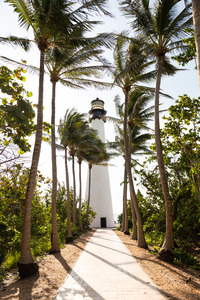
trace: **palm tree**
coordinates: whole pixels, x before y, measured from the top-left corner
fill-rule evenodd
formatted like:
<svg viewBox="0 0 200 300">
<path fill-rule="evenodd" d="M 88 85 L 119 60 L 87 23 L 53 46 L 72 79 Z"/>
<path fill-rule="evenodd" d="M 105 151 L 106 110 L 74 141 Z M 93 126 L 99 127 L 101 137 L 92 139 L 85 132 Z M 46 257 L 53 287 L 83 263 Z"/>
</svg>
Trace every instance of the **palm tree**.
<svg viewBox="0 0 200 300">
<path fill-rule="evenodd" d="M 64 1 L 60 2 L 61 6 L 58 6 L 56 1 L 49 0 L 45 1 L 17 0 L 6 0 L 14 9 L 14 11 L 18 13 L 20 26 L 25 26 L 27 30 L 31 27 L 33 30 L 34 36 L 34 40 L 36 43 L 40 52 L 40 62 L 39 85 L 37 122 L 35 142 L 27 190 L 26 195 L 21 244 L 21 255 L 18 264 L 18 269 L 21 277 L 26 277 L 38 270 L 38 265 L 34 262 L 31 251 L 30 242 L 31 214 L 31 205 L 35 187 L 36 178 L 41 146 L 42 137 L 43 115 L 43 92 L 44 70 L 44 55 L 52 41 L 52 39 L 58 31 L 66 29 L 70 24 L 70 20 L 66 13 L 70 11 L 70 7 L 65 5 Z"/>
<path fill-rule="evenodd" d="M 148 133 L 143 133 L 140 131 L 152 131 L 147 125 L 148 121 L 151 121 L 152 117 L 155 114 L 152 112 L 153 106 L 147 107 L 152 98 L 152 94 L 142 90 L 142 89 L 137 88 L 131 92 L 128 105 L 128 145 L 130 156 L 134 155 L 141 155 L 149 153 L 146 143 L 148 140 L 152 138 L 152 135 Z M 132 238 L 137 240 L 137 230 L 135 217 L 133 207 L 133 203 L 131 200 L 131 204 L 133 213 L 132 217 L 133 223 L 133 229 Z M 130 183 L 134 186 L 134 182 Z M 131 181 L 133 181 L 132 176 L 131 177 Z M 129 159 L 131 162 L 131 157 Z M 136 160 L 136 164 L 138 163 Z"/>
<path fill-rule="evenodd" d="M 156 59 L 157 72 L 155 94 L 155 138 L 157 157 L 159 170 L 165 202 L 166 210 L 166 231 L 164 243 L 159 253 L 160 258 L 171 261 L 173 261 L 174 255 L 173 249 L 174 245 L 173 240 L 173 229 L 172 206 L 165 170 L 160 136 L 159 113 L 159 97 L 161 81 L 161 77 L 163 73 L 168 74 L 174 74 L 176 70 L 169 62 L 165 54 L 180 48 L 182 44 L 182 40 L 181 39 L 185 33 L 184 29 L 192 24 L 192 20 L 188 15 L 188 7 L 177 13 L 176 9 L 179 1 L 173 0 L 166 0 L 158 1 L 157 5 L 151 6 L 149 0 L 143 1 L 142 0 L 136 1 L 126 0 L 121 2 L 121 7 L 125 14 L 133 18 L 131 25 L 133 29 L 134 29 L 146 39 L 148 44 L 148 50 Z"/>
<path fill-rule="evenodd" d="M 123 202 L 122 221 L 122 226 L 121 231 L 128 235 L 130 234 L 128 226 L 127 202 L 127 186 L 128 182 L 127 175 L 127 171 L 124 152 L 125 152 L 124 148 L 123 131 L 121 127 L 123 124 L 123 110 L 124 112 L 123 104 L 120 104 L 120 101 L 119 96 L 116 96 L 114 100 L 115 104 L 115 109 L 117 114 L 117 118 L 109 117 L 107 117 L 108 120 L 113 122 L 114 124 L 115 136 L 115 140 L 114 142 L 110 142 L 108 143 L 108 147 L 113 150 L 114 150 L 115 156 L 122 156 L 124 159 L 124 170 L 123 191 Z M 135 237 L 136 240 L 137 238 L 136 217 L 134 213 L 134 209 L 132 209 L 133 229 L 133 234 Z"/>
<path fill-rule="evenodd" d="M 77 25 L 71 33 L 70 35 L 70 39 L 66 41 L 62 50 L 61 50 L 56 47 L 47 51 L 45 59 L 45 63 L 52 85 L 52 122 L 51 120 L 52 127 L 51 131 L 52 147 L 52 172 L 53 176 L 52 197 L 52 212 L 55 216 L 52 216 L 52 245 L 51 252 L 56 252 L 57 246 L 58 244 L 56 218 L 56 201 L 57 189 L 56 158 L 55 135 L 55 114 L 56 88 L 57 82 L 61 82 L 64 85 L 71 88 L 81 89 L 85 86 L 105 86 L 105 83 L 96 81 L 88 77 L 92 75 L 98 75 L 101 70 L 107 66 L 88 64 L 91 60 L 101 53 L 100 46 L 110 46 L 111 39 L 112 35 L 101 34 L 92 39 L 84 38 L 82 32 L 84 30 Z M 75 196 L 76 198 L 75 187 L 75 171 L 73 171 L 74 179 L 74 193 L 73 220 L 75 226 L 76 224 L 76 203 Z M 71 150 L 72 158 L 76 154 Z M 73 167 L 74 165 L 74 159 L 73 160 Z"/>
<path fill-rule="evenodd" d="M 66 241 L 68 242 L 71 241 L 72 237 L 71 228 L 71 214 L 70 205 L 69 180 L 67 160 L 67 154 L 68 150 L 69 150 L 73 158 L 73 198 L 73 210 L 76 214 L 76 190 L 75 185 L 74 162 L 74 157 L 76 152 L 76 148 L 79 143 L 80 140 L 85 131 L 85 128 L 88 126 L 84 119 L 84 114 L 81 114 L 77 113 L 73 108 L 71 111 L 67 110 L 63 120 L 60 120 L 60 125 L 58 130 L 61 142 L 61 145 L 64 147 L 65 151 L 65 155 L 66 177 L 67 200 L 67 223 L 68 233 Z M 76 220 L 74 220 L 74 216 L 76 219 L 76 215 L 75 213 L 75 217 L 73 213 L 73 220 L 75 226 L 76 224 Z"/>
<path fill-rule="evenodd" d="M 76 229 L 76 210 L 77 206 L 76 193 L 76 186 L 75 167 L 75 156 L 77 152 L 77 149 L 81 149 L 81 146 L 84 146 L 84 140 L 86 132 L 87 131 L 89 126 L 87 121 L 83 120 L 84 116 L 83 114 L 80 115 L 79 113 L 79 120 L 77 120 L 77 125 L 76 132 L 74 132 L 74 135 L 70 137 L 69 142 L 69 146 L 70 154 L 72 158 L 72 163 L 73 183 L 73 224 Z"/>
<path fill-rule="evenodd" d="M 78 160 L 79 168 L 79 215 L 78 219 L 79 221 L 79 225 L 81 232 L 84 232 L 84 228 L 83 227 L 81 218 L 82 206 L 82 185 L 81 168 L 82 162 L 88 158 L 88 151 L 92 149 L 94 146 L 94 137 L 96 137 L 96 131 L 91 128 L 88 125 L 88 127 L 85 131 L 85 133 L 81 138 L 79 141 L 78 147 L 76 152 L 76 156 Z"/>
<path fill-rule="evenodd" d="M 81 233 L 82 232 L 83 234 L 84 230 L 81 218 L 82 206 L 82 170 L 81 165 L 82 167 L 83 156 L 81 152 L 81 151 L 78 150 L 76 155 L 77 155 L 78 162 L 79 168 L 79 205 L 78 222 Z"/>
<path fill-rule="evenodd" d="M 146 143 L 150 138 L 151 140 L 152 135 L 147 133 L 143 133 L 140 131 L 149 130 L 151 129 L 147 126 L 147 122 L 150 121 L 153 115 L 152 108 L 153 110 L 153 106 L 147 107 L 148 104 L 152 97 L 151 94 L 147 94 L 146 92 L 139 89 L 135 89 L 130 93 L 130 97 L 128 105 L 128 137 L 129 141 L 128 142 L 129 152 L 133 155 L 140 155 L 144 154 L 149 153 Z M 131 201 L 132 212 L 133 228 L 132 238 L 136 240 L 137 238 L 137 229 L 134 209 L 133 208 L 133 201 Z M 125 221 L 123 230 L 127 235 L 129 232 L 128 226 L 127 211 L 127 203 L 123 201 L 124 212 L 123 216 Z M 118 141 L 118 149 L 122 142 L 124 143 L 120 137 L 122 133 L 120 128 L 118 128 L 118 135 L 115 140 Z M 126 166 L 125 164 L 124 177 L 124 194 L 126 194 L 126 185 L 127 181 L 126 170 Z M 123 104 L 121 105 L 117 104 L 117 110 L 123 112 Z M 118 123 L 123 121 L 123 114 L 120 121 L 118 119 Z M 123 145 L 121 147 L 124 154 L 124 149 Z M 136 165 L 137 163 L 136 159 L 135 161 Z M 132 185 L 134 186 L 133 180 Z"/>
<path fill-rule="evenodd" d="M 128 221 L 128 216 L 127 199 L 127 183 L 128 185 L 127 178 L 127 170 L 126 165 L 125 163 L 124 170 L 124 174 L 123 191 L 123 206 L 122 223 L 122 230 L 124 233 L 124 234 L 128 235 L 130 234 L 129 230 Z M 132 209 L 132 213 L 133 229 L 133 233 L 132 237 L 135 239 L 137 239 L 137 231 L 136 218 L 133 207 Z M 136 233 L 136 237 L 135 235 Z"/>
<path fill-rule="evenodd" d="M 137 84 L 135 83 L 145 81 L 147 82 L 155 76 L 155 72 L 145 72 L 149 66 L 153 63 L 147 61 L 147 57 L 144 52 L 143 45 L 143 39 L 138 40 L 128 39 L 122 35 L 118 37 L 114 55 L 115 66 L 115 70 L 113 74 L 115 79 L 114 83 L 118 86 L 123 90 L 125 99 L 124 106 L 123 133 L 125 154 L 125 158 L 129 183 L 131 198 L 137 219 L 138 225 L 138 246 L 142 248 L 146 248 L 147 246 L 144 235 L 142 224 L 142 220 L 138 205 L 137 199 L 133 183 L 131 171 L 131 149 L 129 144 L 127 132 L 128 132 L 127 124 L 128 118 L 128 105 L 130 97 L 130 93 L 133 88 Z"/>
<path fill-rule="evenodd" d="M 37 124 L 35 142 L 30 173 L 25 202 L 25 206 L 23 223 L 21 247 L 21 255 L 18 264 L 18 266 L 20 277 L 26 277 L 38 270 L 38 265 L 34 262 L 31 251 L 30 242 L 31 216 L 31 207 L 35 186 L 42 139 L 43 113 L 43 93 L 44 71 L 44 55 L 49 46 L 56 45 L 58 46 L 62 44 L 62 41 L 66 39 L 72 29 L 78 23 L 82 23 L 82 26 L 92 29 L 92 26 L 99 22 L 90 22 L 88 16 L 88 11 L 102 12 L 109 14 L 105 9 L 106 0 L 100 1 L 100 3 L 96 1 L 80 1 L 80 5 L 78 8 L 77 3 L 69 2 L 65 0 L 44 0 L 6 0 L 6 2 L 13 6 L 14 10 L 19 16 L 19 22 L 20 26 L 25 26 L 27 30 L 32 27 L 34 35 L 34 40 L 36 43 L 40 52 L 40 65 L 39 84 Z M 56 245 L 56 252 L 58 249 L 58 245 Z"/>
</svg>

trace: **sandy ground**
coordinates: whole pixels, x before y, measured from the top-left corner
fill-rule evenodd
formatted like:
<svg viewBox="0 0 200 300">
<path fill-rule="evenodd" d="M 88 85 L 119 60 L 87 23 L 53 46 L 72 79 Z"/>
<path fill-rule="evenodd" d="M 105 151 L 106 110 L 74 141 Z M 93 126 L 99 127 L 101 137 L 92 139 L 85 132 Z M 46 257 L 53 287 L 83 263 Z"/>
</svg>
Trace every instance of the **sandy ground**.
<svg viewBox="0 0 200 300">
<path fill-rule="evenodd" d="M 57 293 L 58 289 L 62 286 L 67 275 L 77 260 L 93 233 L 94 230 L 82 235 L 74 241 L 63 248 L 60 253 L 52 255 L 47 255 L 38 261 L 40 267 L 39 270 L 39 274 L 34 275 L 26 279 L 21 280 L 18 278 L 17 271 L 15 270 L 11 272 L 6 280 L 0 286 L 0 299 L 3 300 L 28 300 L 32 299 L 49 300 L 53 299 Z M 130 237 L 125 235 L 121 231 L 116 231 L 116 233 L 130 251 L 148 274 L 169 299 L 186 299 L 190 300 L 200 299 L 200 271 L 195 271 L 162 262 L 153 255 L 148 252 L 148 250 L 141 249 L 136 246 L 136 241 L 131 240 Z"/>
<path fill-rule="evenodd" d="M 185 299 L 192 300 L 200 299 L 200 271 L 196 271 L 186 268 L 164 262 L 159 260 L 156 256 L 151 254 L 148 250 L 142 249 L 137 247 L 137 242 L 133 240 L 128 236 L 117 230 L 116 233 L 126 246 L 132 254 L 138 261 L 147 274 L 149 275 L 156 284 L 164 293 L 168 299 L 187 300 Z"/>
</svg>

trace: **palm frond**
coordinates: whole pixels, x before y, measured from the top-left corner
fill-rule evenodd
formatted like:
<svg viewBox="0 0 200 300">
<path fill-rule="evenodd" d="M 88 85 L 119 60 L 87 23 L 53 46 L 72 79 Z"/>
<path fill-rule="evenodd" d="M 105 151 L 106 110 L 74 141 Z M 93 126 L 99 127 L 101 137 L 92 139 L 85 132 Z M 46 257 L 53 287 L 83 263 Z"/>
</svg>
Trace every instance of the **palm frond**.
<svg viewBox="0 0 200 300">
<path fill-rule="evenodd" d="M 6 4 L 7 3 L 14 8 L 14 10 L 18 15 L 19 25 L 23 27 L 28 30 L 30 27 L 31 25 L 34 29 L 34 15 L 33 4 L 31 0 L 5 0 Z"/>
<path fill-rule="evenodd" d="M 30 50 L 30 45 L 32 41 L 28 40 L 30 39 L 25 38 L 21 38 L 14 36 L 9 36 L 7 37 L 0 37 L 0 43 L 5 44 L 7 44 L 13 46 L 19 46 L 21 47 L 26 51 Z"/>
</svg>

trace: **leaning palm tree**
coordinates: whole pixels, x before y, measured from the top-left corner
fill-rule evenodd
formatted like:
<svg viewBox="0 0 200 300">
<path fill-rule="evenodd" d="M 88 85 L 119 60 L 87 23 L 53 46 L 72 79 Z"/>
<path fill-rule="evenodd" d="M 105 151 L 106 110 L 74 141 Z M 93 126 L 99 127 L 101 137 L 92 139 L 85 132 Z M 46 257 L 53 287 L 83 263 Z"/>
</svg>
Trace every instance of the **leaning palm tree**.
<svg viewBox="0 0 200 300">
<path fill-rule="evenodd" d="M 123 12 L 134 20 L 131 23 L 132 28 L 134 29 L 145 38 L 148 45 L 148 50 L 156 60 L 157 72 L 155 94 L 155 140 L 158 164 L 162 187 L 165 200 L 166 212 L 166 231 L 164 243 L 159 253 L 161 259 L 172 261 L 174 257 L 173 247 L 174 249 L 173 236 L 173 228 L 172 205 L 167 181 L 163 157 L 160 135 L 159 114 L 159 97 L 161 82 L 161 78 L 163 73 L 171 75 L 175 74 L 176 68 L 170 64 L 166 54 L 181 48 L 183 35 L 185 34 L 185 28 L 190 27 L 192 23 L 192 19 L 188 13 L 190 5 L 182 10 L 178 10 L 178 0 L 162 0 L 156 1 L 156 5 L 152 6 L 149 0 L 144 1 L 142 0 L 137 1 L 127 0 L 121 2 L 121 8 Z"/>
</svg>

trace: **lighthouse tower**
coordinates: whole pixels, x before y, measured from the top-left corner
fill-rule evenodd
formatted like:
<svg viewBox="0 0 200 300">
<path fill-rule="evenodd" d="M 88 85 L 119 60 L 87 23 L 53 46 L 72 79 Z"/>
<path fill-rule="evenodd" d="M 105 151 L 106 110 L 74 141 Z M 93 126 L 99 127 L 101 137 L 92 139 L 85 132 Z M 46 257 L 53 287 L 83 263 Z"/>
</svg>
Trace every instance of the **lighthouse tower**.
<svg viewBox="0 0 200 300">
<path fill-rule="evenodd" d="M 91 226 L 96 228 L 101 227 L 114 227 L 114 219 L 112 203 L 109 177 L 108 166 L 93 165 L 91 172 L 91 188 L 90 201 L 90 205 L 97 214 L 93 222 L 92 222 Z M 98 99 L 91 101 L 91 110 L 89 111 L 90 115 L 91 127 L 96 130 L 101 141 L 105 143 L 104 121 L 106 123 L 106 112 L 104 109 L 104 101 Z"/>
</svg>

